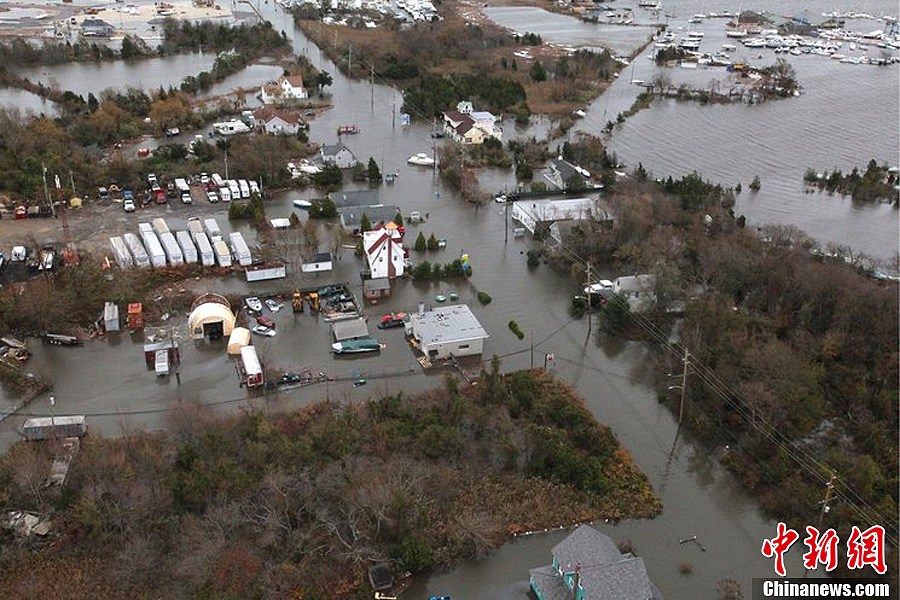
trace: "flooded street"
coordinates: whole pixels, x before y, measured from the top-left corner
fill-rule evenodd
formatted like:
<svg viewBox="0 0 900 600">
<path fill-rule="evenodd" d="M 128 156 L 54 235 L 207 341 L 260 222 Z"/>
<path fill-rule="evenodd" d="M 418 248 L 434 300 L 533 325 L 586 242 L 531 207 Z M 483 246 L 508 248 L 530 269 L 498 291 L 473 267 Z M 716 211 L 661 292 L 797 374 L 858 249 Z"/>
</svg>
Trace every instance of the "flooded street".
<svg viewBox="0 0 900 600">
<path fill-rule="evenodd" d="M 570 298 L 579 286 L 545 265 L 529 269 L 524 254 L 535 242 L 505 236 L 504 205 L 490 203 L 478 209 L 464 204 L 430 169 L 406 165 L 408 156 L 432 149 L 431 123 L 401 127 L 397 121 L 403 97 L 394 88 L 346 79 L 273 4 L 260 9 L 293 39 L 294 49 L 333 75 L 333 107 L 311 123 L 310 139 L 334 144 L 339 125 L 356 124 L 362 133 L 342 138 L 361 162 L 373 157 L 385 172 L 400 173 L 395 183 L 378 187 L 379 201 L 429 216 L 425 223 L 407 226 L 408 240 L 421 233 L 447 239 L 447 250 L 412 255 L 412 261 L 449 262 L 464 252 L 469 254 L 474 274 L 469 280 L 434 283 L 397 282 L 391 299 L 367 309 L 372 333 L 387 345 L 382 352 L 362 358 L 337 358 L 329 353 L 330 325 L 307 313 L 294 315 L 287 306 L 275 315 L 277 337 L 253 340 L 269 367 L 327 373 L 336 381 L 249 400 L 222 345 L 196 344 L 185 338 L 185 315 L 174 314 L 167 324 L 182 330 L 181 386 L 172 377 L 159 379 L 145 366 L 140 342 L 120 333 L 74 348 L 47 346 L 32 340 L 34 356 L 26 368 L 53 381 L 57 414 L 86 414 L 92 431 L 114 436 L 126 428 L 163 429 L 172 408 L 182 401 L 196 401 L 230 412 L 250 405 L 280 411 L 326 398 L 347 402 L 399 391 L 414 393 L 442 383 L 443 373 L 423 374 L 400 330 L 377 331 L 373 323 L 386 311 L 413 311 L 420 303 L 433 304 L 436 295 L 457 291 L 489 333 L 483 357 L 501 356 L 504 371 L 542 365 L 547 352 L 557 356 L 548 366 L 576 387 L 597 419 L 612 428 L 663 500 L 664 512 L 655 520 L 596 525 L 616 541 L 629 540 L 646 564 L 650 577 L 667 598 L 713 598 L 717 580 L 735 578 L 747 594 L 752 577 L 772 576 L 772 563 L 758 551 L 763 538 L 774 534 L 775 524 L 760 517 L 757 505 L 718 466 L 718 449 L 706 449 L 676 436 L 676 423 L 651 386 L 655 373 L 651 350 L 644 344 L 586 337 L 587 321 L 569 316 Z M 751 225 L 775 223 L 799 225 L 814 237 L 888 258 L 897 248 L 897 211 L 887 206 L 854 206 L 850 199 L 803 193 L 801 179 L 806 166 L 841 167 L 897 158 L 896 66 L 879 69 L 820 61 L 796 68 L 806 91 L 800 98 L 753 106 L 702 106 L 659 101 L 615 130 L 610 145 L 630 167 L 640 161 L 658 176 L 696 171 L 729 186 L 759 174 L 764 185 L 758 194 L 742 193 L 735 212 L 747 214 Z M 417 579 L 405 597 L 416 599 L 439 593 L 463 600 L 526 599 L 529 568 L 550 562 L 550 548 L 565 536 L 564 531 L 519 538 L 483 559 Z M 260 295 L 346 280 L 359 298 L 361 261 L 343 249 L 333 272 L 249 286 L 241 275 L 181 283 L 190 290 Z M 160 63 L 111 63 L 109 69 L 134 69 L 133 78 L 149 88 L 210 66 L 213 56 L 194 56 L 172 70 Z M 608 118 L 630 105 L 637 90 L 621 77 L 607 95 L 596 100 L 577 128 L 598 134 Z M 52 68 L 53 78 L 84 86 L 80 94 L 114 78 L 90 71 L 91 64 Z M 26 415 L 51 415 L 46 395 L 0 426 L 0 447 L 9 447 Z M 267 202 L 268 218 L 288 216 L 294 199 L 320 196 L 312 189 L 286 194 Z M 479 174 L 486 191 L 515 185 L 511 170 Z M 228 224 L 225 206 L 212 210 L 222 227 L 242 230 L 253 247 L 257 238 L 247 224 Z M 192 209 L 180 206 L 163 211 L 173 230 L 182 228 Z M 639 58 L 633 76 L 652 79 L 652 62 Z M 698 10 L 698 2 L 672 2 L 680 18 Z M 801 572 L 798 552 L 786 555 L 789 575 Z M 541 135 L 549 125 L 541 120 L 520 135 Z M 479 289 L 492 295 L 493 303 L 482 307 L 474 297 Z M 515 319 L 527 336 L 519 341 L 506 326 Z M 123 230 L 135 231 L 137 219 L 121 219 Z M 516 27 L 543 35 L 537 18 L 534 25 Z M 695 535 L 704 548 L 678 542 Z M 679 564 L 690 561 L 692 574 L 680 574 Z M 368 379 L 365 387 L 351 385 L 359 376 Z"/>
</svg>

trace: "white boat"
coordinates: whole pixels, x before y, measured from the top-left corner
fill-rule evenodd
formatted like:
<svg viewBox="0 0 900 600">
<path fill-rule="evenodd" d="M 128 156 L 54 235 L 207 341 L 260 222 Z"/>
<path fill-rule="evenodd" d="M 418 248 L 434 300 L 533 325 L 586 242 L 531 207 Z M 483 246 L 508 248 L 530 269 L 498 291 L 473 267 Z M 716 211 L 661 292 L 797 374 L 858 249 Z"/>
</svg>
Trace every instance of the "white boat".
<svg viewBox="0 0 900 600">
<path fill-rule="evenodd" d="M 300 209 L 304 210 L 308 210 L 311 206 L 311 202 L 307 200 L 298 199 L 293 201 L 293 206 Z"/>
<path fill-rule="evenodd" d="M 730 29 L 726 30 L 726 37 L 738 39 L 747 37 L 748 34 L 746 30 L 738 28 L 733 28 L 735 29 Z"/>
<path fill-rule="evenodd" d="M 586 116 L 586 112 L 585 111 L 581 109 L 576 109 L 578 110 L 573 111 L 573 115 L 574 115 L 580 118 L 584 118 Z"/>
<path fill-rule="evenodd" d="M 725 52 L 732 52 L 736 51 L 736 46 L 732 44 L 729 44 L 725 43 L 727 44 L 722 44 L 721 49 Z"/>
<path fill-rule="evenodd" d="M 407 162 L 410 164 L 420 166 L 432 166 L 436 163 L 433 158 L 424 153 L 419 153 L 415 155 L 410 157 Z"/>
<path fill-rule="evenodd" d="M 262 312 L 262 303 L 259 298 L 254 296 L 255 297 L 249 297 L 245 299 L 245 303 L 248 309 L 255 312 Z"/>
</svg>

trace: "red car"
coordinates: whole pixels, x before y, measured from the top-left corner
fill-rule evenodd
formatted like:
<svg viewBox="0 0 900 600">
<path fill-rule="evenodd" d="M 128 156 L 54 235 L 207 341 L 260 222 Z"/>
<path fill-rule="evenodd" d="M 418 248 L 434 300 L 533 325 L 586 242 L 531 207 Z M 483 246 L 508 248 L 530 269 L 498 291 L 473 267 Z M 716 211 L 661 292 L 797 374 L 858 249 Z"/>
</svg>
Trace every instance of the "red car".
<svg viewBox="0 0 900 600">
<path fill-rule="evenodd" d="M 260 325 L 270 328 L 275 329 L 275 322 L 270 318 L 263 315 L 256 316 L 256 322 Z"/>
</svg>

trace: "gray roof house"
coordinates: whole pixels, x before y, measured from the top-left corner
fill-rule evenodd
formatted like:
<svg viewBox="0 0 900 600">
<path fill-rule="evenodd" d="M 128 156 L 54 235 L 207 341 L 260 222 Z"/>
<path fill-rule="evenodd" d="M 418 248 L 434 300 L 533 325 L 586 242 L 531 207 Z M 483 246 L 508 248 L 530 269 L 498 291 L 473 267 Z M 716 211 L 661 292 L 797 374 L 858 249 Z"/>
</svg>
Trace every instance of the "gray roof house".
<svg viewBox="0 0 900 600">
<path fill-rule="evenodd" d="M 320 152 L 321 158 L 324 162 L 331 163 L 343 169 L 352 167 L 357 164 L 357 160 L 350 149 L 342 142 L 338 142 L 337 144 L 323 145 Z"/>
<path fill-rule="evenodd" d="M 378 190 L 376 189 L 365 189 L 361 190 L 356 190 L 346 191 L 342 190 L 328 193 L 328 197 L 338 208 L 356 206 L 371 206 L 380 204 Z"/>
<path fill-rule="evenodd" d="M 392 221 L 400 212 L 400 208 L 394 205 L 369 205 L 367 206 L 351 206 L 338 209 L 342 226 L 348 233 L 355 234 L 360 233 L 360 225 L 364 213 L 373 227 L 379 223 L 387 223 Z"/>
<path fill-rule="evenodd" d="M 661 593 L 649 579 L 643 560 L 628 553 L 621 553 L 610 537 L 587 525 L 582 525 L 551 550 L 553 560 L 552 564 L 530 570 L 530 587 L 539 600 L 632 600 L 663 600 Z"/>
<path fill-rule="evenodd" d="M 89 37 L 109 37 L 114 33 L 115 29 L 111 24 L 98 18 L 89 17 L 84 19 L 81 24 L 81 30 L 83 35 Z"/>
<path fill-rule="evenodd" d="M 585 187 L 592 187 L 590 184 L 590 174 L 584 169 L 574 165 L 560 157 L 551 161 L 544 176 L 550 185 L 559 190 L 563 190 L 568 188 L 573 178 L 584 182 Z"/>
</svg>

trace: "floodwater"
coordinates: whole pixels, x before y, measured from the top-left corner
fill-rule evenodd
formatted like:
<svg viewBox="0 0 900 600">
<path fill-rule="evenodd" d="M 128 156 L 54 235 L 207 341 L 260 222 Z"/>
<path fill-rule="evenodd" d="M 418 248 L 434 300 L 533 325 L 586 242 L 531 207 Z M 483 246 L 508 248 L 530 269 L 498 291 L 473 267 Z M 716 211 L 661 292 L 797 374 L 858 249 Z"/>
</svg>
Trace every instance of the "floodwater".
<svg viewBox="0 0 900 600">
<path fill-rule="evenodd" d="M 48 101 L 37 95 L 23 90 L 11 88 L 0 88 L 0 107 L 7 107 L 7 109 L 17 109 L 24 117 L 30 114 L 36 116 L 41 114 L 52 117 L 57 115 L 58 112 L 55 103 Z"/>
<path fill-rule="evenodd" d="M 447 250 L 412 258 L 448 262 L 466 251 L 475 270 L 471 280 L 423 284 L 399 280 L 389 301 L 367 309 L 372 324 L 382 312 L 415 310 L 419 303 L 432 304 L 436 294 L 457 291 L 490 333 L 483 357 L 501 356 L 504 371 L 542 365 L 546 352 L 558 357 L 548 366 L 577 388 L 598 420 L 611 426 L 662 498 L 665 512 L 655 520 L 596 525 L 619 542 L 628 538 L 645 561 L 651 577 L 667 598 L 711 598 L 718 580 L 733 577 L 748 591 L 751 577 L 772 576 L 772 564 L 759 553 L 762 538 L 773 536 L 776 524 L 761 517 L 754 499 L 742 492 L 716 464 L 721 449 L 707 449 L 677 436 L 675 419 L 656 399 L 652 353 L 644 344 L 586 337 L 586 320 L 573 320 L 567 309 L 576 284 L 544 265 L 529 270 L 524 255 L 532 242 L 505 236 L 504 205 L 466 206 L 427 169 L 406 165 L 407 157 L 432 148 L 431 124 L 398 125 L 401 95 L 389 87 L 347 80 L 292 26 L 289 18 L 268 4 L 262 10 L 293 39 L 295 50 L 332 74 L 334 108 L 312 122 L 311 139 L 326 143 L 336 142 L 338 125 L 357 124 L 362 133 L 343 138 L 360 160 L 375 158 L 386 172 L 399 172 L 397 182 L 379 187 L 381 202 L 429 215 L 425 223 L 408 226 L 408 235 L 431 234 L 448 239 Z M 293 315 L 287 307 L 274 315 L 278 336 L 255 341 L 265 362 L 273 367 L 326 373 L 339 381 L 248 400 L 221 345 L 196 344 L 184 338 L 185 315 L 173 314 L 168 323 L 181 331 L 184 355 L 180 386 L 171 378 L 158 379 L 144 365 L 140 343 L 120 333 L 75 349 L 35 345 L 30 371 L 53 377 L 57 414 L 88 414 L 92 430 L 114 436 L 124 427 L 163 428 L 172 408 L 182 401 L 199 401 L 229 412 L 249 404 L 283 410 L 324 398 L 351 402 L 400 390 L 410 393 L 440 384 L 442 374 L 423 375 L 399 330 L 371 331 L 388 345 L 377 355 L 346 359 L 329 355 L 329 326 L 310 314 Z M 666 165 L 678 174 L 695 159 L 690 153 L 717 142 L 721 157 L 710 149 L 700 171 L 709 177 L 745 178 L 744 171 L 721 171 L 731 161 L 760 169 L 764 188 L 753 198 L 745 191 L 738 212 L 766 205 L 773 222 L 799 224 L 804 218 L 792 201 L 766 190 L 793 179 L 779 171 L 805 167 L 807 151 L 834 162 L 843 151 L 820 143 L 812 150 L 778 132 L 777 120 L 802 118 L 802 98 L 758 107 L 695 107 L 660 103 L 668 112 L 655 125 L 656 135 L 639 150 L 634 133 L 657 107 L 641 113 L 613 136 L 613 148 L 632 166 L 639 160 L 661 176 Z M 528 569 L 550 562 L 550 548 L 565 535 L 557 532 L 516 539 L 487 557 L 418 579 L 405 597 L 420 598 L 439 593 L 463 600 L 526 599 Z M 891 210 L 872 206 L 840 214 L 849 201 L 806 196 L 822 224 L 808 233 L 837 242 L 854 226 L 858 236 L 886 247 L 896 244 L 896 218 Z M 237 274 L 221 280 L 183 283 L 198 291 L 264 293 L 347 280 L 359 297 L 359 261 L 350 250 L 342 250 L 334 272 L 250 287 Z M 879 136 L 878 127 L 896 133 L 896 109 L 889 119 L 862 102 L 847 108 L 841 136 L 865 158 L 875 147 L 856 136 Z M 50 415 L 49 401 L 43 396 L 19 415 L 0 424 L 0 445 L 8 447 L 26 414 Z M 726 130 L 770 131 L 766 144 L 728 145 Z M 289 215 L 295 197 L 311 197 L 315 191 L 274 198 L 267 207 L 269 218 Z M 836 79 L 805 83 L 813 111 L 816 97 L 829 97 L 841 83 Z M 669 162 L 647 163 L 656 144 L 687 148 Z M 869 88 L 884 85 L 897 71 L 869 71 L 856 66 Z M 481 180 L 500 189 L 512 180 L 509 173 L 482 173 Z M 594 104 L 580 127 L 595 131 L 603 101 Z M 621 80 L 613 88 L 622 102 L 635 90 Z M 189 208 L 165 214 L 176 227 L 191 213 Z M 516 320 L 527 336 L 521 342 L 506 328 L 509 320 Z M 788 573 L 800 573 L 799 552 L 788 553 Z M 494 302 L 482 307 L 474 297 L 478 289 L 490 293 Z M 694 130 L 680 129 L 681 118 L 695 119 Z M 889 214 L 894 222 L 893 233 L 879 227 Z M 691 575 L 680 574 L 679 565 L 687 560 L 693 566 Z M 678 542 L 695 535 L 703 548 Z M 366 377 L 368 385 L 353 388 L 351 380 Z M 253 246 L 255 238 L 246 225 L 239 225 Z M 709 130 L 721 137 L 703 140 Z M 771 163 L 775 155 L 788 164 Z M 223 205 L 218 223 L 225 225 Z M 841 220 L 843 228 L 826 226 Z"/>
</svg>

